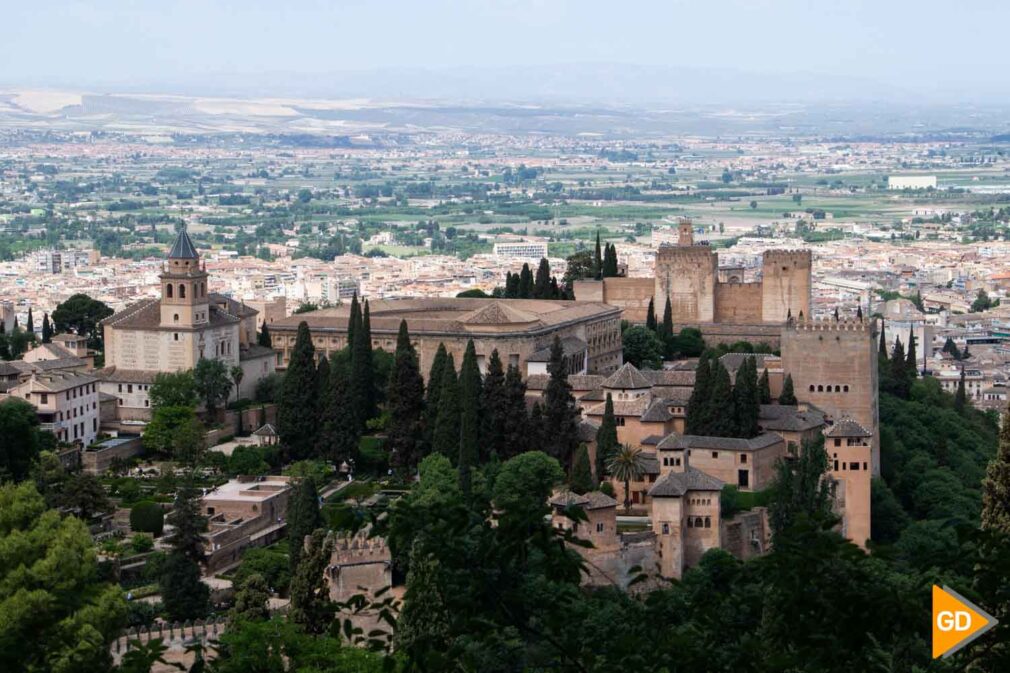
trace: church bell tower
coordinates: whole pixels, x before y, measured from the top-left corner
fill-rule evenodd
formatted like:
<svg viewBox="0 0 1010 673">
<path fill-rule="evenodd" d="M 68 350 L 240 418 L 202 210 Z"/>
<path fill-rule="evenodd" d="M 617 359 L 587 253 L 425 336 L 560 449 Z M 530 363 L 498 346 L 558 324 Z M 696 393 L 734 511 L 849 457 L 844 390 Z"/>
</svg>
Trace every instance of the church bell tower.
<svg viewBox="0 0 1010 673">
<path fill-rule="evenodd" d="M 184 226 L 180 231 L 167 258 L 160 275 L 161 283 L 161 327 L 191 328 L 207 324 L 209 317 L 209 305 L 207 295 L 207 284 L 208 274 Z"/>
</svg>

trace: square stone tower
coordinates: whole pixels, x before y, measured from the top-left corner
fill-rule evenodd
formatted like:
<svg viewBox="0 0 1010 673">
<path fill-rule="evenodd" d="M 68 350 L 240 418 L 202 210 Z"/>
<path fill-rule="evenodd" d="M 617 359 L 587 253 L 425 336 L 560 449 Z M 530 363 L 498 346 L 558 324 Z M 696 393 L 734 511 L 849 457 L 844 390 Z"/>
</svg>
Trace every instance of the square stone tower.
<svg viewBox="0 0 1010 673">
<path fill-rule="evenodd" d="M 811 283 L 812 255 L 810 250 L 766 250 L 763 256 L 762 269 L 762 322 L 784 323 L 790 315 L 796 317 L 801 314 L 806 317 L 811 316 Z"/>
</svg>

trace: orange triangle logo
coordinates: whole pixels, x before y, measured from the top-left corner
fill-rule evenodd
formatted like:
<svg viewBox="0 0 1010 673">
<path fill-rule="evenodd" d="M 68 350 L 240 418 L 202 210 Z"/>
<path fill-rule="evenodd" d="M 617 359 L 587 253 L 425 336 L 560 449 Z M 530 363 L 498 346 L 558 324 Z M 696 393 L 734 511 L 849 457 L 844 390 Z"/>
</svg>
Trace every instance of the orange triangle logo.
<svg viewBox="0 0 1010 673">
<path fill-rule="evenodd" d="M 948 587 L 941 587 L 934 585 L 932 589 L 932 658 L 947 658 L 998 624 L 996 619 Z"/>
</svg>

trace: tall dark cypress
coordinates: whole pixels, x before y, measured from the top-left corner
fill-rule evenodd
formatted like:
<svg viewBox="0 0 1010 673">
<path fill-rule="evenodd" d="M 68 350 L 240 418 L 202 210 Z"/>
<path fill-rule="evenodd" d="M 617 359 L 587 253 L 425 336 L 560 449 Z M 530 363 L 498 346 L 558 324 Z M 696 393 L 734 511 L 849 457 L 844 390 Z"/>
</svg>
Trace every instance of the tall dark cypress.
<svg viewBox="0 0 1010 673">
<path fill-rule="evenodd" d="M 368 300 L 365 301 L 362 322 L 354 329 L 354 341 L 351 352 L 351 362 L 349 384 L 354 415 L 360 428 L 364 428 L 367 421 L 376 415 L 374 370 L 372 354 Z"/>
<path fill-rule="evenodd" d="M 545 297 L 547 299 L 564 299 L 563 293 L 558 283 L 556 276 L 552 276 L 550 281 L 549 296 Z"/>
<path fill-rule="evenodd" d="M 733 403 L 736 425 L 735 436 L 746 438 L 755 437 L 758 433 L 758 422 L 761 401 L 756 372 L 756 360 L 752 357 L 747 357 L 738 369 L 733 390 Z"/>
<path fill-rule="evenodd" d="M 885 335 L 885 329 L 884 320 L 881 318 L 880 326 L 878 357 L 881 361 L 886 361 L 888 358 L 888 353 Z"/>
<path fill-rule="evenodd" d="M 646 322 L 646 327 L 655 332 L 658 326 L 655 313 L 654 298 L 650 296 L 647 313 Z"/>
<path fill-rule="evenodd" d="M 787 374 L 784 380 L 782 390 L 778 399 L 779 404 L 782 405 L 792 406 L 797 404 L 798 402 L 794 392 L 794 386 L 791 374 Z"/>
<path fill-rule="evenodd" d="M 467 344 L 460 371 L 459 385 L 461 414 L 460 419 L 460 440 L 458 464 L 463 492 L 469 492 L 471 471 L 479 462 L 479 441 L 482 383 L 473 340 L 471 338 Z"/>
<path fill-rule="evenodd" d="M 604 277 L 616 277 L 618 274 L 618 261 L 616 249 L 616 244 L 608 244 L 605 250 L 604 263 L 604 268 L 603 273 Z"/>
<path fill-rule="evenodd" d="M 661 339 L 663 339 L 668 348 L 673 339 L 672 303 L 668 295 L 664 307 L 664 311 L 660 334 Z"/>
<path fill-rule="evenodd" d="M 509 272 L 506 279 L 505 296 L 507 298 L 519 298 L 520 278 L 519 274 L 513 274 Z"/>
<path fill-rule="evenodd" d="M 918 367 L 916 349 L 916 341 L 914 333 L 914 329 L 910 326 L 909 337 L 909 344 L 906 356 L 906 375 L 910 377 L 911 380 L 914 380 L 918 371 Z"/>
<path fill-rule="evenodd" d="M 706 351 L 700 358 L 696 371 L 694 386 L 687 405 L 685 424 L 685 433 L 689 435 L 709 435 L 709 402 L 711 395 L 711 367 L 709 355 Z"/>
<path fill-rule="evenodd" d="M 500 460 L 505 454 L 504 435 L 506 406 L 505 389 L 505 375 L 502 362 L 496 349 L 489 356 L 487 367 L 482 386 L 482 403 L 480 439 L 484 460 L 496 455 Z"/>
<path fill-rule="evenodd" d="M 595 472 L 597 480 L 601 480 L 607 473 L 607 465 L 609 460 L 619 447 L 616 420 L 612 397 L 608 391 L 606 398 L 604 413 L 601 424 L 596 433 L 596 449 Z"/>
<path fill-rule="evenodd" d="M 349 398 L 346 369 L 335 362 L 329 366 L 328 390 L 321 403 L 319 423 L 318 455 L 325 457 L 339 467 L 345 460 L 350 464 L 357 459 L 360 432 Z"/>
<path fill-rule="evenodd" d="M 526 385 L 517 366 L 509 365 L 505 377 L 503 394 L 502 439 L 499 448 L 499 458 L 505 460 L 527 450 L 541 450 L 542 446 L 532 441 L 529 432 L 530 427 L 526 404 Z"/>
<path fill-rule="evenodd" d="M 44 313 L 42 328 L 42 343 L 50 343 L 52 339 L 53 333 L 52 325 L 49 319 L 48 313 Z"/>
<path fill-rule="evenodd" d="M 448 353 L 442 373 L 441 390 L 439 394 L 438 411 L 432 441 L 432 450 L 439 452 L 455 461 L 458 457 L 460 442 L 460 401 L 459 384 L 452 355 Z"/>
<path fill-rule="evenodd" d="M 261 346 L 269 348 L 272 348 L 272 340 L 267 323 L 265 321 L 258 335 L 257 343 Z"/>
<path fill-rule="evenodd" d="M 533 297 L 534 285 L 534 281 L 533 274 L 528 266 L 525 262 L 520 273 L 520 280 L 518 294 L 518 298 L 528 299 Z"/>
<path fill-rule="evenodd" d="M 307 323 L 303 320 L 298 326 L 295 344 L 292 350 L 281 388 L 278 405 L 278 431 L 282 446 L 290 460 L 299 460 L 307 458 L 313 454 L 316 443 L 316 432 L 318 425 L 316 419 L 316 367 L 314 357 L 314 348 Z"/>
<path fill-rule="evenodd" d="M 424 410 L 424 453 L 432 451 L 434 433 L 439 409 L 439 401 L 442 385 L 443 372 L 448 356 L 444 343 L 440 343 L 433 359 L 428 375 Z"/>
<path fill-rule="evenodd" d="M 550 359 L 547 367 L 550 376 L 545 392 L 545 400 L 543 412 L 545 430 L 550 429 L 544 434 L 547 441 L 546 452 L 559 461 L 564 469 L 570 469 L 573 456 L 578 444 L 578 410 L 568 382 L 568 374 L 561 340 L 556 334 L 551 347 Z"/>
<path fill-rule="evenodd" d="M 305 537 L 324 525 L 320 509 L 318 492 L 314 481 L 311 477 L 301 480 L 296 486 L 290 496 L 287 517 L 287 525 L 289 560 L 291 569 L 293 573 L 297 570 L 303 553 Z"/>
<path fill-rule="evenodd" d="M 26 327 L 27 332 L 30 336 L 34 334 L 34 327 L 33 312 L 31 307 L 29 307 L 28 311 Z"/>
<path fill-rule="evenodd" d="M 318 420 L 313 458 L 328 457 L 329 451 L 328 446 L 331 440 L 326 434 L 326 428 L 323 420 L 327 411 L 332 405 L 331 370 L 328 358 L 323 354 L 319 359 L 316 370 L 316 407 Z"/>
<path fill-rule="evenodd" d="M 594 276 L 597 280 L 601 280 L 603 276 L 603 260 L 601 252 L 601 248 L 600 231 L 597 229 L 596 236 L 593 269 Z"/>
<path fill-rule="evenodd" d="M 353 293 L 349 314 L 347 333 L 347 348 L 349 353 L 353 352 L 355 333 L 361 323 L 361 314 L 360 305 L 358 299 L 357 292 Z"/>
<path fill-rule="evenodd" d="M 387 392 L 387 407 L 389 418 L 387 446 L 389 447 L 391 462 L 400 469 L 414 469 L 421 458 L 420 445 L 422 438 L 422 416 L 424 408 L 424 387 L 417 360 L 416 351 L 411 343 L 406 320 L 401 320 L 396 346 L 394 366 L 390 376 Z"/>
<path fill-rule="evenodd" d="M 548 299 L 552 298 L 550 295 L 551 290 L 550 281 L 550 267 L 547 258 L 541 258 L 538 268 L 536 272 L 532 296 L 537 299 Z"/>
<path fill-rule="evenodd" d="M 725 367 L 719 359 L 715 359 L 712 372 L 712 383 L 709 401 L 709 408 L 712 418 L 708 434 L 721 437 L 729 437 L 737 434 L 737 427 L 735 413 L 721 413 L 717 410 L 732 408 L 732 386 L 729 374 Z"/>
<path fill-rule="evenodd" d="M 894 347 L 892 351 L 890 363 L 890 372 L 892 391 L 895 395 L 904 399 L 908 399 L 910 381 L 908 380 L 904 346 L 901 341 L 900 337 L 896 337 Z"/>
<path fill-rule="evenodd" d="M 761 404 L 772 404 L 772 398 L 770 388 L 769 374 L 767 368 L 763 369 L 758 385 Z"/>
</svg>

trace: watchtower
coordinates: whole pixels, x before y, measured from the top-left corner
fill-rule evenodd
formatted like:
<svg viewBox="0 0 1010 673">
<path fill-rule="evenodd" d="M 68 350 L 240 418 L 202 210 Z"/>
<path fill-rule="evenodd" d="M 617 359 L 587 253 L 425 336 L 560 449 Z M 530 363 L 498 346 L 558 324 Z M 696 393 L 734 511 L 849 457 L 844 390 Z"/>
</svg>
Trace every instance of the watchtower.
<svg viewBox="0 0 1010 673">
<path fill-rule="evenodd" d="M 810 316 L 812 255 L 810 250 L 768 250 L 763 254 L 762 271 L 762 322 L 784 323 L 789 315 L 796 316 L 803 315 Z"/>
<path fill-rule="evenodd" d="M 209 318 L 209 306 L 207 294 L 207 285 L 208 273 L 184 227 L 179 233 L 165 263 L 160 277 L 162 294 L 160 315 L 162 327 L 189 328 L 207 323 Z"/>
</svg>

